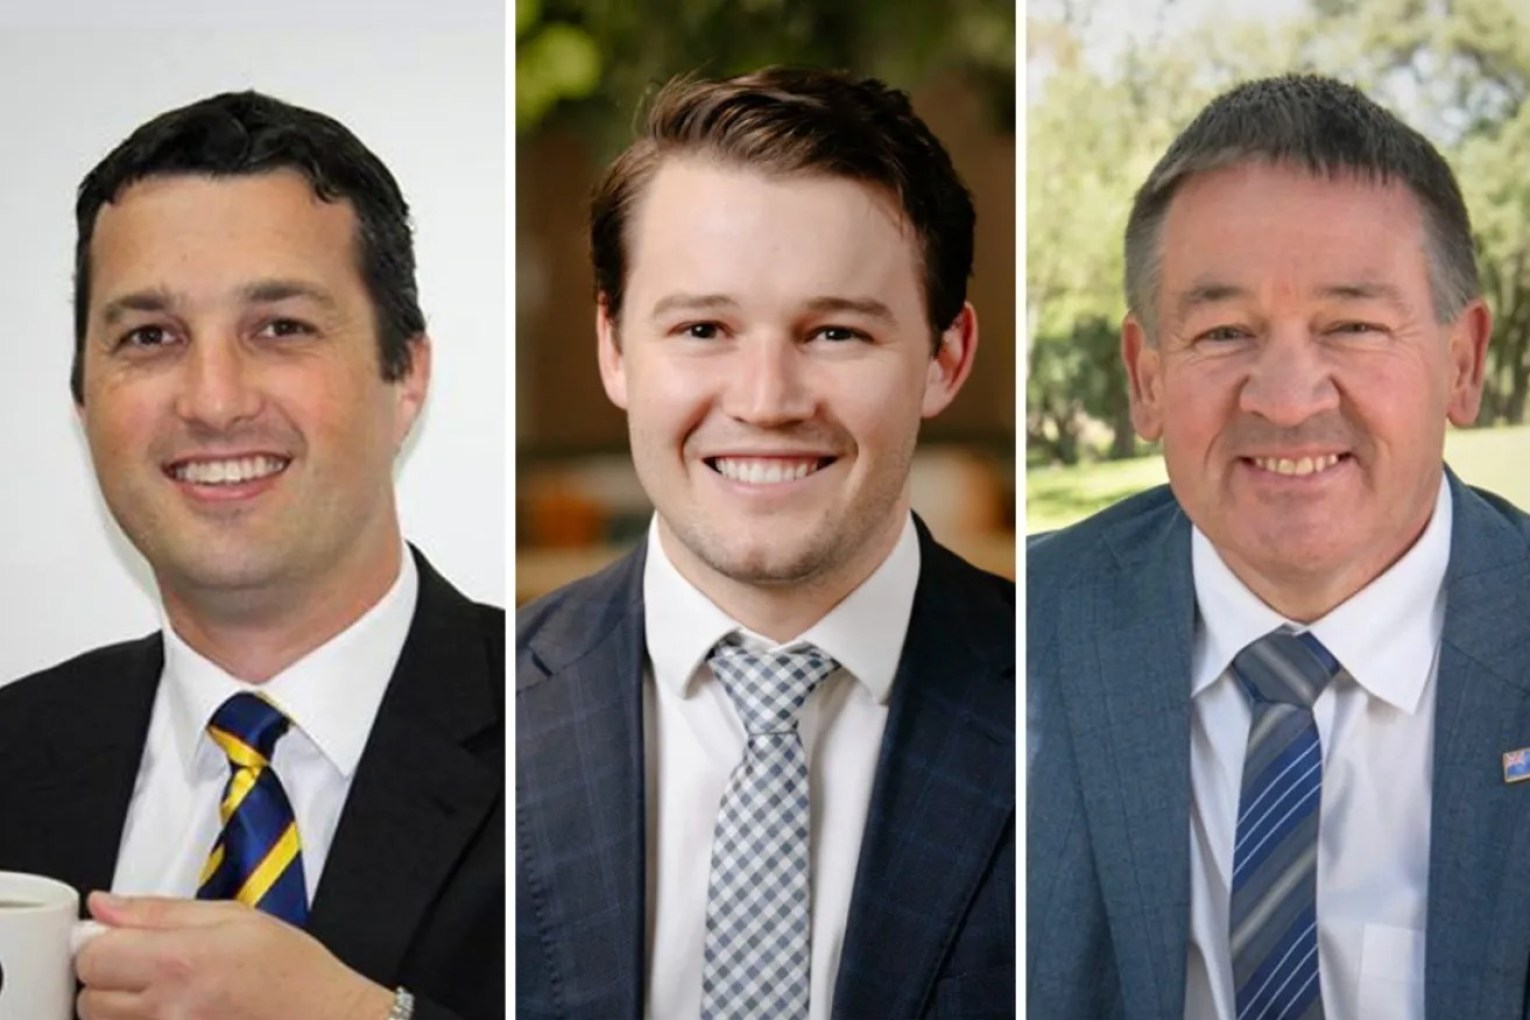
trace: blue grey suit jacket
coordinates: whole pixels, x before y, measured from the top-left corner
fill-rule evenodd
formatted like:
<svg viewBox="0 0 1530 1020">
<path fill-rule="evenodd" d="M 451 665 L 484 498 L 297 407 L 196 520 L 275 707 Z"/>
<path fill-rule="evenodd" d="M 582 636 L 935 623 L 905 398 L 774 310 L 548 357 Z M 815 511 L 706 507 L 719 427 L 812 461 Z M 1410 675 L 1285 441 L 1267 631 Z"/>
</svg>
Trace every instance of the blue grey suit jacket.
<svg viewBox="0 0 1530 1020">
<path fill-rule="evenodd" d="M 921 523 L 921 570 L 908 631 L 895 680 L 851 899 L 832 1016 L 861 1019 L 1011 1017 L 1015 1003 L 1014 688 L 1014 584 L 977 570 L 933 542 Z M 518 612 L 516 720 L 516 1016 L 521 1020 L 638 1018 L 643 1012 L 647 933 L 642 679 L 645 657 L 642 548 L 605 571 L 556 592 Z"/>
<path fill-rule="evenodd" d="M 1189 914 L 1190 707 L 1189 686 L 1195 607 L 1190 554 L 1190 523 L 1166 488 L 1157 488 L 1030 545 L 1028 568 L 1028 999 L 1031 1015 L 1056 1020 L 1167 1019 L 1183 1017 Z M 1530 957 L 1530 784 L 1505 785 L 1500 762 L 1503 752 L 1530 746 L 1530 518 L 1496 496 L 1467 488 L 1448 474 L 1454 501 L 1451 554 L 1445 582 L 1446 614 L 1437 675 L 1425 984 L 1429 1020 L 1525 1018 Z"/>
</svg>

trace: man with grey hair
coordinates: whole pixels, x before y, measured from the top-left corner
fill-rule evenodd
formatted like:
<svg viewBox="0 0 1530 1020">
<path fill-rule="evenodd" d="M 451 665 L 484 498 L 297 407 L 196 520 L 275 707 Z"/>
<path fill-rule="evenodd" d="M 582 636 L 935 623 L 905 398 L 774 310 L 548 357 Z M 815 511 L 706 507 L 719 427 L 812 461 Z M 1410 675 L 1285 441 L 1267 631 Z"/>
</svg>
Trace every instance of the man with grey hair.
<svg viewBox="0 0 1530 1020">
<path fill-rule="evenodd" d="M 1322 77 L 1291 76 L 1243 84 L 1213 101 L 1175 141 L 1136 196 L 1126 236 L 1127 313 L 1121 338 L 1135 428 L 1147 440 L 1161 440 L 1170 483 L 1031 543 L 1029 561 L 1029 1003 L 1032 1016 L 1067 1018 L 1416 1018 L 1525 1016 L 1530 959 L 1530 826 L 1530 629 L 1530 520 L 1498 498 L 1463 486 L 1443 465 L 1445 423 L 1470 424 L 1478 410 L 1491 317 L 1480 296 L 1466 209 L 1449 166 L 1427 140 L 1353 88 Z"/>
</svg>

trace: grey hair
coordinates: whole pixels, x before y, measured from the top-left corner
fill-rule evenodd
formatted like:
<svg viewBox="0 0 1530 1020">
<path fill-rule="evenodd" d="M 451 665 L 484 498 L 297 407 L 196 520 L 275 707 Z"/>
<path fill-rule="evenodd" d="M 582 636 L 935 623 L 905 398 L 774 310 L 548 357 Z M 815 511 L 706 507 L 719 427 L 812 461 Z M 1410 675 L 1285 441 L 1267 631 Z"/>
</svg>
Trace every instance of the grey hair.
<svg viewBox="0 0 1530 1020">
<path fill-rule="evenodd" d="M 1297 167 L 1325 177 L 1356 176 L 1379 183 L 1402 182 L 1416 195 L 1422 210 L 1433 310 L 1440 323 L 1452 322 L 1480 291 L 1469 217 L 1458 184 L 1447 162 L 1426 138 L 1353 87 L 1320 75 L 1289 75 L 1243 83 L 1213 100 L 1173 142 L 1135 195 L 1125 235 L 1125 290 L 1129 308 L 1146 332 L 1150 343 L 1157 343 L 1162 224 L 1176 191 L 1190 176 L 1244 163 L 1260 162 Z"/>
</svg>

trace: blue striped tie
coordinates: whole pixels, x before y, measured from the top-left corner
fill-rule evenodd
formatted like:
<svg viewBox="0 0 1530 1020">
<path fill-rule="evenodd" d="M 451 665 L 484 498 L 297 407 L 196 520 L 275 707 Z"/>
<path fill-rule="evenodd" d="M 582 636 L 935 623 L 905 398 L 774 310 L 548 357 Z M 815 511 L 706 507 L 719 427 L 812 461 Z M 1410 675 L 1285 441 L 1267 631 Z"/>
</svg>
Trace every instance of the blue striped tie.
<svg viewBox="0 0 1530 1020">
<path fill-rule="evenodd" d="M 1251 702 L 1252 716 L 1236 828 L 1229 928 L 1238 1020 L 1320 1020 L 1324 1017 L 1319 970 L 1316 906 L 1316 875 L 1323 756 L 1311 706 L 1341 666 L 1314 636 L 1282 628 L 1253 642 L 1233 659 L 1232 669 Z"/>
<path fill-rule="evenodd" d="M 207 733 L 229 758 L 230 776 L 219 811 L 224 827 L 203 869 L 197 898 L 237 900 L 300 927 L 306 924 L 308 906 L 300 843 L 292 807 L 270 763 L 277 742 L 286 732 L 291 722 L 276 706 L 254 693 L 240 693 L 231 697 L 213 714 Z"/>
</svg>

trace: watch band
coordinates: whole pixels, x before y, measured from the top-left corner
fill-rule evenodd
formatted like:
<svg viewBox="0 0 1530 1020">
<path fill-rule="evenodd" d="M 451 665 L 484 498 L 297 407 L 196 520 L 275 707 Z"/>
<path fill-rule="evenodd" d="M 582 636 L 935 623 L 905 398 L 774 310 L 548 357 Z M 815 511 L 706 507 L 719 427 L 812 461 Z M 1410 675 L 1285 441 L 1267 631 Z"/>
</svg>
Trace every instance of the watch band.
<svg viewBox="0 0 1530 1020">
<path fill-rule="evenodd" d="M 413 1020 L 415 1000 L 413 995 L 403 987 L 398 987 L 395 992 L 394 1000 L 387 1015 L 386 1020 Z"/>
</svg>

